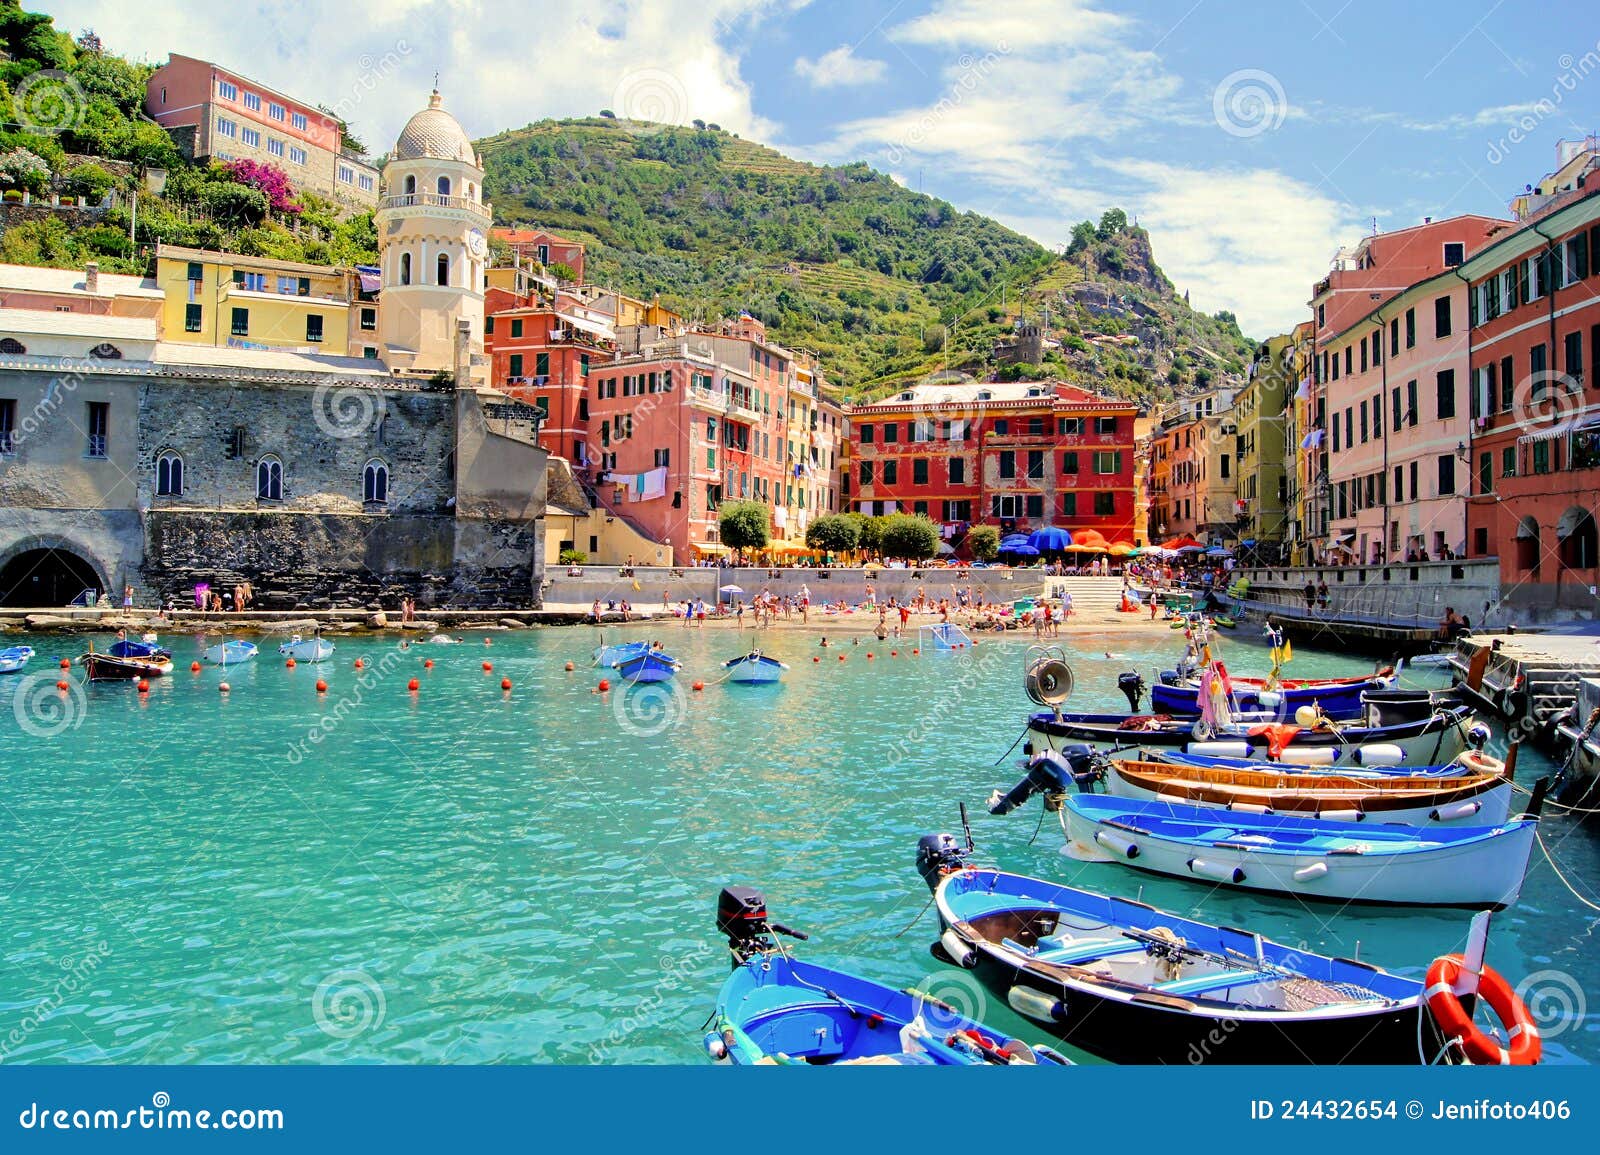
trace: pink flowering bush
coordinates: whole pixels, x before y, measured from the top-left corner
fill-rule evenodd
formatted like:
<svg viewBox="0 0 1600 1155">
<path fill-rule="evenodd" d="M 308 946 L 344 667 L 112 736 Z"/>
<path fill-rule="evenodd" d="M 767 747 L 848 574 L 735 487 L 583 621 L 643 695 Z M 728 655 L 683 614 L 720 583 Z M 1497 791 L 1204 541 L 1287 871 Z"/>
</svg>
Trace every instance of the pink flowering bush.
<svg viewBox="0 0 1600 1155">
<path fill-rule="evenodd" d="M 275 212 L 290 214 L 300 214 L 304 207 L 294 199 L 295 192 L 285 172 L 276 166 L 247 159 L 239 159 L 226 162 L 222 166 L 232 180 L 238 183 L 259 190 L 266 198 L 270 209 Z"/>
</svg>

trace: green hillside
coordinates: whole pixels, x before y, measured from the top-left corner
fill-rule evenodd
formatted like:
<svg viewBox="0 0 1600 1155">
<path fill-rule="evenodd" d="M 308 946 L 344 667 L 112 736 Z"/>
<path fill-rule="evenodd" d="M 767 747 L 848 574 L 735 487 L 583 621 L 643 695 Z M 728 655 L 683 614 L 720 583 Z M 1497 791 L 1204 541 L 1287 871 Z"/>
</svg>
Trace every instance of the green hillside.
<svg viewBox="0 0 1600 1155">
<path fill-rule="evenodd" d="M 1147 400 L 1164 396 L 1247 362 L 1249 346 L 1230 317 L 1210 318 L 1189 309 L 1154 265 L 1146 234 L 1112 212 L 1062 257 L 994 221 L 900 186 L 864 164 L 823 167 L 805 164 L 712 127 L 676 128 L 601 117 L 536 123 L 477 142 L 487 165 L 486 188 L 501 224 L 537 224 L 588 244 L 588 279 L 662 301 L 691 317 L 709 320 L 745 308 L 762 318 L 783 342 L 820 353 L 831 380 L 853 394 L 874 394 L 942 368 L 988 373 L 994 340 L 1009 335 L 1017 315 L 1049 323 L 1047 335 L 1062 346 L 1039 365 L 1005 366 L 1006 375 L 1067 377 Z M 1090 344 L 1087 336 L 1138 338 L 1119 347 Z"/>
</svg>

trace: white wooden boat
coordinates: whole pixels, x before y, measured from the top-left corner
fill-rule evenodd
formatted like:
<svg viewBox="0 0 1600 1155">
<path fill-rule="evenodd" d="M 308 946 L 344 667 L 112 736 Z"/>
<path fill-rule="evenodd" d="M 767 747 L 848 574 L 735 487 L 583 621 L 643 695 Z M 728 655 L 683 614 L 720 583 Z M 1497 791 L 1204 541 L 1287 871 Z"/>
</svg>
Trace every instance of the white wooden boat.
<svg viewBox="0 0 1600 1155">
<path fill-rule="evenodd" d="M 1111 861 L 1174 877 L 1300 897 L 1392 904 L 1500 908 L 1517 900 L 1534 840 L 1543 784 L 1536 791 L 1529 815 L 1500 825 L 1419 829 L 1400 825 L 1346 823 L 1278 814 L 1225 813 L 1211 808 L 1092 795 L 1069 796 L 1063 811 L 1072 854 L 1092 860 Z"/>
<path fill-rule="evenodd" d="M 208 664 L 224 666 L 240 664 L 254 659 L 257 655 L 258 649 L 254 643 L 235 639 L 213 645 L 204 651 L 202 660 Z"/>
<path fill-rule="evenodd" d="M 296 634 L 279 646 L 279 653 L 298 662 L 307 662 L 312 663 L 324 661 L 332 655 L 335 648 L 333 644 L 318 636 L 303 638 L 300 634 Z"/>
</svg>

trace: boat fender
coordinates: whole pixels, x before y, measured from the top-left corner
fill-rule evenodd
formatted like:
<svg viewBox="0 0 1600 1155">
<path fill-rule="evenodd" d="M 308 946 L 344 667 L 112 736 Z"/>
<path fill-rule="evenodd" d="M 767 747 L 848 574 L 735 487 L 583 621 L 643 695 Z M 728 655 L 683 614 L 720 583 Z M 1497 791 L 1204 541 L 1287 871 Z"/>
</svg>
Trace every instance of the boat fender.
<svg viewBox="0 0 1600 1155">
<path fill-rule="evenodd" d="M 1481 803 L 1475 800 L 1461 802 L 1451 806 L 1437 808 L 1430 812 L 1430 819 L 1439 822 L 1450 822 L 1474 816 L 1481 810 Z"/>
<path fill-rule="evenodd" d="M 1209 741 L 1207 742 L 1190 742 L 1184 745 L 1185 752 L 1189 754 L 1223 757 L 1246 758 L 1250 757 L 1250 746 L 1248 742 L 1240 741 Z"/>
<path fill-rule="evenodd" d="M 976 952 L 952 929 L 948 929 L 940 936 L 939 943 L 953 964 L 966 969 L 972 968 L 977 962 Z"/>
<path fill-rule="evenodd" d="M 1305 765 L 1327 765 L 1336 762 L 1338 752 L 1336 748 L 1329 746 L 1306 747 L 1290 745 L 1283 751 L 1278 760 L 1282 763 Z"/>
<path fill-rule="evenodd" d="M 1265 815 L 1272 814 L 1274 810 L 1269 806 L 1261 804 L 1237 802 L 1230 802 L 1226 807 L 1228 811 Z"/>
<path fill-rule="evenodd" d="M 1095 832 L 1094 841 L 1101 846 L 1131 860 L 1137 858 L 1140 852 L 1137 844 L 1131 839 L 1112 831 L 1102 829 Z"/>
<path fill-rule="evenodd" d="M 1226 864 L 1211 862 L 1197 857 L 1187 860 L 1187 867 L 1194 875 L 1226 883 L 1239 884 L 1245 881 L 1245 872 L 1240 868 Z"/>
<path fill-rule="evenodd" d="M 1066 1018 L 1066 1010 L 1062 1001 L 1047 994 L 1021 985 L 1011 987 L 1006 1000 L 1013 1010 L 1026 1017 L 1045 1023 L 1057 1023 L 1064 1022 Z"/>
<path fill-rule="evenodd" d="M 1283 705 L 1284 701 L 1283 695 L 1275 691 L 1267 691 L 1263 690 L 1256 695 L 1259 708 L 1263 710 L 1277 711 Z"/>
<path fill-rule="evenodd" d="M 1297 869 L 1293 872 L 1293 879 L 1298 882 L 1309 882 L 1323 877 L 1329 873 L 1327 863 L 1319 860 L 1308 864 Z"/>
<path fill-rule="evenodd" d="M 1352 807 L 1318 809 L 1316 817 L 1325 821 L 1358 822 L 1364 821 L 1366 816 L 1360 809 Z"/>
<path fill-rule="evenodd" d="M 1390 766 L 1402 764 L 1405 760 L 1405 750 L 1397 744 L 1389 743 L 1379 743 L 1359 747 L 1355 752 L 1355 759 L 1359 764 L 1367 766 Z"/>
<path fill-rule="evenodd" d="M 1449 954 L 1434 960 L 1426 975 L 1424 996 L 1429 1011 L 1444 1035 L 1458 1046 L 1471 1062 L 1478 1065 L 1532 1065 L 1538 1063 L 1542 1049 L 1539 1032 L 1528 1008 L 1503 977 L 1485 964 L 1478 978 L 1477 995 L 1488 1004 L 1507 1031 L 1507 1045 L 1503 1047 L 1475 1024 L 1456 991 L 1464 975 L 1464 957 L 1460 954 Z"/>
</svg>

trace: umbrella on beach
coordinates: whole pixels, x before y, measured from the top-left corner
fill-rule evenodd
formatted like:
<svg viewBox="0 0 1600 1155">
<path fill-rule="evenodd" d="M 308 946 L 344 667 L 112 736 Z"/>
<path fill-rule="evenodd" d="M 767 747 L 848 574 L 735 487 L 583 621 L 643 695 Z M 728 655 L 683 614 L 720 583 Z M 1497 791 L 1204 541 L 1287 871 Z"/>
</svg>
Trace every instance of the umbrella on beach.
<svg viewBox="0 0 1600 1155">
<path fill-rule="evenodd" d="M 730 584 L 719 587 L 719 592 L 727 594 L 742 594 L 745 592 L 742 587 L 736 584 Z"/>
<path fill-rule="evenodd" d="M 1213 546 L 1205 551 L 1207 557 L 1224 558 L 1231 557 L 1233 552 L 1221 546 Z"/>
<path fill-rule="evenodd" d="M 1023 544 L 1004 551 L 1018 556 L 1027 557 L 1038 557 L 1041 551 L 1031 545 Z"/>
<path fill-rule="evenodd" d="M 1017 533 L 1008 536 L 1001 540 L 999 547 L 1003 552 L 1010 552 L 1019 547 L 1030 545 L 1028 535 Z"/>
<path fill-rule="evenodd" d="M 1041 552 L 1062 551 L 1073 544 L 1073 536 L 1069 531 L 1053 526 L 1045 526 L 1034 531 L 1025 538 L 1025 544 Z"/>
</svg>

